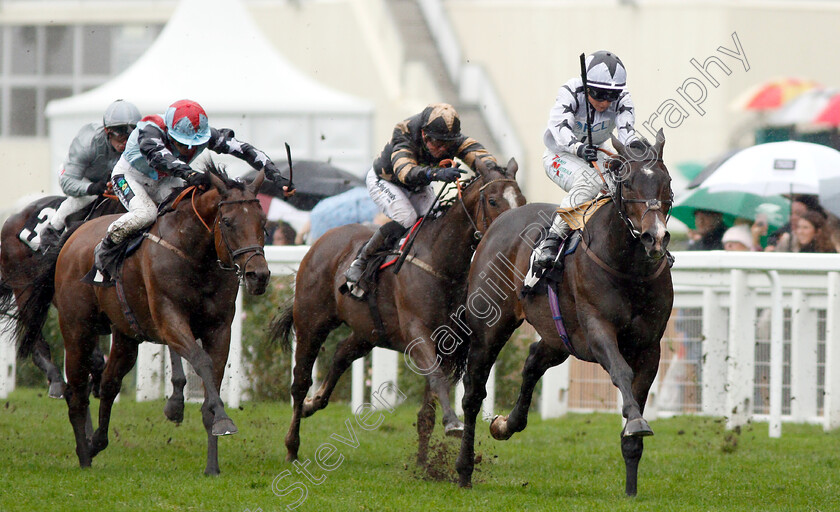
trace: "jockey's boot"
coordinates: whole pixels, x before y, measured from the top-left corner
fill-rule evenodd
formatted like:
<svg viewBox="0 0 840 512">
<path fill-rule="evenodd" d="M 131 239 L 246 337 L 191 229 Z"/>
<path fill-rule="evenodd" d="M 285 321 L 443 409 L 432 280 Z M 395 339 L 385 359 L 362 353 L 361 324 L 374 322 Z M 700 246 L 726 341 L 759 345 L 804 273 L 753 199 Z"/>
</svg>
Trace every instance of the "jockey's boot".
<svg viewBox="0 0 840 512">
<path fill-rule="evenodd" d="M 345 277 L 348 283 L 356 283 L 360 280 L 367 266 L 368 259 L 384 245 L 387 241 L 396 239 L 406 231 L 407 229 L 394 220 L 388 223 L 379 227 L 362 249 L 357 257 L 345 272 Z"/>
<path fill-rule="evenodd" d="M 108 268 L 114 260 L 114 252 L 118 244 L 113 241 L 110 237 L 110 235 L 106 235 L 94 249 L 94 267 L 104 275 L 111 277 L 110 271 L 113 270 Z"/>
<path fill-rule="evenodd" d="M 57 230 L 50 225 L 47 225 L 42 231 L 39 237 L 40 239 L 40 249 L 44 252 L 52 248 L 57 246 L 61 236 L 62 232 Z"/>
<path fill-rule="evenodd" d="M 546 269 L 552 267 L 558 256 L 559 248 L 562 242 L 568 235 L 570 228 L 566 222 L 555 212 L 549 231 L 546 237 L 540 244 L 535 251 L 536 255 L 533 266 Z"/>
</svg>

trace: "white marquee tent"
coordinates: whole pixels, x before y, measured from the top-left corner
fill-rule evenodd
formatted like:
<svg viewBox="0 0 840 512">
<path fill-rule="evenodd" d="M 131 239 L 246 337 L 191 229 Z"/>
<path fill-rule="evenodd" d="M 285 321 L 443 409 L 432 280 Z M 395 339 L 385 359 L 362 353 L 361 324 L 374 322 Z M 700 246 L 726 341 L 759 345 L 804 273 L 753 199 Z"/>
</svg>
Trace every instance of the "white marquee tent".
<svg viewBox="0 0 840 512">
<path fill-rule="evenodd" d="M 361 175 L 370 167 L 373 107 L 370 102 L 329 88 L 305 75 L 279 54 L 260 31 L 239 0 L 182 0 L 156 41 L 133 65 L 107 83 L 79 95 L 49 103 L 46 112 L 50 125 L 51 162 L 55 173 L 61 166 L 73 138 L 83 124 L 100 119 L 107 105 L 118 97 L 133 102 L 144 115 L 164 112 L 168 105 L 182 98 L 197 100 L 207 111 L 212 127 L 232 128 L 240 139 L 251 143 L 279 162 L 285 160 L 284 142 L 291 146 L 293 159 L 329 160 L 336 166 Z M 220 159 L 235 176 L 249 167 L 235 159 Z M 53 180 L 53 193 L 60 193 L 57 180 Z"/>
</svg>

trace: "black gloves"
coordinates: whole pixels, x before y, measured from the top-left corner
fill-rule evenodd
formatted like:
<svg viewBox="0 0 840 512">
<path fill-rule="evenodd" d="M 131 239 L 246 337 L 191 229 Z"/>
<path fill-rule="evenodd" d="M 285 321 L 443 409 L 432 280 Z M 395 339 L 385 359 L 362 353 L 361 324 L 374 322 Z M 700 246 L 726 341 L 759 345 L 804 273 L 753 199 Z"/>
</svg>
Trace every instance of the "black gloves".
<svg viewBox="0 0 840 512">
<path fill-rule="evenodd" d="M 187 173 L 182 177 L 186 182 L 187 186 L 194 186 L 199 187 L 203 185 L 209 185 L 210 181 L 208 176 L 201 172 L 196 171 L 192 171 Z"/>
<path fill-rule="evenodd" d="M 576 151 L 577 156 L 588 162 L 592 162 L 597 160 L 597 147 L 587 144 L 583 143 L 579 145 Z"/>
<path fill-rule="evenodd" d="M 275 182 L 282 178 L 279 170 L 276 165 L 272 161 L 268 161 L 264 167 L 265 174 L 268 179 Z"/>
<path fill-rule="evenodd" d="M 99 181 L 97 182 L 93 182 L 88 185 L 86 192 L 87 195 L 102 195 L 107 188 L 107 181 Z"/>
<path fill-rule="evenodd" d="M 455 182 L 463 173 L 460 169 L 453 167 L 441 168 L 430 168 L 426 170 L 426 176 L 431 181 Z"/>
</svg>

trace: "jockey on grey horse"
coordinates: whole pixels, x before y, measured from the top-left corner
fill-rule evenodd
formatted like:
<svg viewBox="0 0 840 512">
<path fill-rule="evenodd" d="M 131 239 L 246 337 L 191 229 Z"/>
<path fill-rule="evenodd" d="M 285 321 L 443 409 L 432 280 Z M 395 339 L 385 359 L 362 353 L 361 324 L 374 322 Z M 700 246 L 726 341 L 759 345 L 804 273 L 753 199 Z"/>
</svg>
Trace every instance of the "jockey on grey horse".
<svg viewBox="0 0 840 512">
<path fill-rule="evenodd" d="M 618 141 L 623 145 L 633 147 L 633 142 L 639 140 L 635 130 L 635 113 L 630 93 L 626 89 L 626 70 L 620 59 L 613 53 L 606 51 L 598 51 L 585 58 L 587 90 L 584 90 L 583 78 L 579 76 L 571 79 L 560 88 L 549 116 L 549 121 L 543 137 L 546 148 L 543 157 L 544 170 L 550 179 L 568 193 L 560 203 L 560 208 L 573 208 L 595 198 L 604 187 L 613 184 L 605 184 L 598 172 L 589 162 L 597 161 L 602 169 L 606 158 L 604 153 L 596 150 L 607 142 L 615 130 Z M 555 212 L 547 236 L 535 250 L 534 267 L 549 268 L 557 258 L 560 244 L 569 234 L 570 226 Z M 591 126 L 591 142 L 587 130 L 588 108 L 595 110 Z"/>
</svg>

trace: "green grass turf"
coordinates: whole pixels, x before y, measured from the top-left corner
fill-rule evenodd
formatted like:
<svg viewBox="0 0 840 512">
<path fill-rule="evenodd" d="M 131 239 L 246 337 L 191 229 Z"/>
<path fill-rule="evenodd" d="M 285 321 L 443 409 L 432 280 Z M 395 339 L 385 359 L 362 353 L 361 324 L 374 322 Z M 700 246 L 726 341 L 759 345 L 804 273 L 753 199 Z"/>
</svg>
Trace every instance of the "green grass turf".
<svg viewBox="0 0 840 512">
<path fill-rule="evenodd" d="M 619 445 L 620 418 L 614 414 L 573 414 L 561 419 L 542 421 L 533 413 L 527 429 L 504 443 L 490 439 L 486 422 L 479 423 L 477 453 L 481 456 L 471 489 L 460 489 L 454 483 L 434 479 L 415 465 L 416 433 L 414 425 L 417 404 L 409 403 L 383 415 L 381 426 L 370 431 L 360 429 L 346 404 L 334 404 L 303 422 L 300 458 L 312 460 L 308 468 L 320 484 L 310 483 L 286 461 L 283 442 L 290 414 L 289 404 L 245 402 L 240 409 L 228 411 L 241 433 L 219 439 L 222 476 L 204 477 L 205 439 L 198 404 L 188 404 L 184 424 L 177 426 L 166 421 L 162 413 L 163 401 L 141 403 L 125 400 L 115 403 L 109 447 L 95 458 L 91 470 L 79 469 L 64 400 L 47 399 L 44 390 L 20 389 L 0 404 L 0 511 L 31 510 L 117 511 L 121 510 L 234 511 L 282 511 L 301 495 L 297 490 L 283 497 L 272 492 L 272 483 L 286 469 L 292 474 L 274 484 L 277 491 L 301 481 L 309 494 L 296 510 L 371 511 L 571 510 L 576 511 L 840 511 L 840 432 L 825 433 L 819 426 L 784 424 L 782 439 L 769 439 L 766 424 L 752 424 L 737 432 L 725 430 L 720 419 L 690 416 L 650 421 L 656 435 L 646 439 L 639 480 L 639 495 L 633 499 L 623 496 L 624 472 Z M 433 470 L 451 479 L 459 441 L 442 438 L 437 424 Z M 314 463 L 315 450 L 329 442 L 338 449 L 327 461 L 338 466 L 326 472 Z M 353 448 L 335 440 L 335 436 L 349 437 L 346 420 L 352 423 L 359 447 Z M 94 419 L 98 400 L 92 400 Z"/>
</svg>

